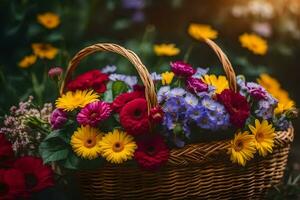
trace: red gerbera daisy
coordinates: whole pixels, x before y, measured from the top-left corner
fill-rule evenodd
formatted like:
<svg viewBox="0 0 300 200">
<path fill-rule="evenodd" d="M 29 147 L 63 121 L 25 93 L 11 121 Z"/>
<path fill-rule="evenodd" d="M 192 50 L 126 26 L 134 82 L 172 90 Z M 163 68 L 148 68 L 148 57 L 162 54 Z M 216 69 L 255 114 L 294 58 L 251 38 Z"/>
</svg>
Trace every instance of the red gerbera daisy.
<svg viewBox="0 0 300 200">
<path fill-rule="evenodd" d="M 144 92 L 142 91 L 132 91 L 134 92 L 129 92 L 118 95 L 114 100 L 112 104 L 112 107 L 115 112 L 119 113 L 121 110 L 125 105 L 126 104 L 131 101 L 138 98 L 144 98 Z"/>
<path fill-rule="evenodd" d="M 15 161 L 14 167 L 19 170 L 23 172 L 25 180 L 25 185 L 28 192 L 34 192 L 41 191 L 41 190 L 54 185 L 53 174 L 52 169 L 48 166 L 44 165 L 41 159 L 35 157 L 29 156 L 25 156 L 27 157 L 22 157 Z"/>
<path fill-rule="evenodd" d="M 120 116 L 120 122 L 121 124 L 128 133 L 132 135 L 137 135 L 145 133 L 149 131 L 149 123 L 147 107 L 147 103 L 145 99 L 143 98 L 138 98 L 134 100 L 133 100 L 128 103 L 121 109 Z"/>
<path fill-rule="evenodd" d="M 228 89 L 224 89 L 222 93 L 217 95 L 217 97 L 218 101 L 222 103 L 224 105 L 230 116 L 230 120 L 232 124 L 238 128 L 239 128 L 243 127 L 246 121 L 250 114 L 250 107 L 245 97 L 241 95 L 240 94 Z"/>
<path fill-rule="evenodd" d="M 169 157 L 169 150 L 163 139 L 160 135 L 156 134 L 151 136 L 146 137 L 141 140 L 137 141 L 137 145 L 138 147 L 136 151 L 135 152 L 135 159 L 138 162 L 140 166 L 146 169 L 153 170 L 157 169 L 167 161 Z"/>
<path fill-rule="evenodd" d="M 11 143 L 8 141 L 6 139 L 4 135 L 0 133 L 0 168 L 4 167 L 8 167 L 12 165 L 14 157 L 14 154 Z"/>
<path fill-rule="evenodd" d="M 0 170 L 0 199 L 9 200 L 14 200 L 20 197 L 24 196 L 25 192 L 25 185 L 24 176 L 22 172 L 18 170 L 14 169 L 8 169 L 6 170 Z"/>
<path fill-rule="evenodd" d="M 67 88 L 68 90 L 73 91 L 79 90 L 92 89 L 99 93 L 104 93 L 106 90 L 106 84 L 109 79 L 107 74 L 102 73 L 100 70 L 92 70 L 78 76 L 73 80 L 68 83 Z"/>
</svg>

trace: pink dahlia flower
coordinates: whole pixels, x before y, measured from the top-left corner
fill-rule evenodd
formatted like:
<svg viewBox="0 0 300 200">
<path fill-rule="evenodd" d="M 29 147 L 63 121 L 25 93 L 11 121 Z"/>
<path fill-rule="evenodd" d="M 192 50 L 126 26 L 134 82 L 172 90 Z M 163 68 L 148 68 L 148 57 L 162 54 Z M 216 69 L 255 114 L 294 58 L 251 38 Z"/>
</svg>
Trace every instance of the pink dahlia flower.
<svg viewBox="0 0 300 200">
<path fill-rule="evenodd" d="M 109 103 L 101 101 L 97 101 L 88 104 L 78 113 L 77 118 L 78 123 L 82 125 L 89 125 L 94 127 L 98 125 L 98 123 L 106 119 L 110 116 L 112 111 L 111 106 Z"/>
<path fill-rule="evenodd" d="M 203 92 L 208 90 L 208 85 L 204 83 L 201 79 L 190 77 L 189 76 L 186 80 L 186 85 L 187 89 L 191 92 L 198 93 Z"/>
<path fill-rule="evenodd" d="M 172 62 L 170 63 L 171 67 L 171 69 L 177 76 L 188 77 L 193 76 L 191 75 L 195 74 L 196 70 L 192 68 L 193 67 L 189 64 L 182 61 L 175 61 L 177 62 Z"/>
</svg>

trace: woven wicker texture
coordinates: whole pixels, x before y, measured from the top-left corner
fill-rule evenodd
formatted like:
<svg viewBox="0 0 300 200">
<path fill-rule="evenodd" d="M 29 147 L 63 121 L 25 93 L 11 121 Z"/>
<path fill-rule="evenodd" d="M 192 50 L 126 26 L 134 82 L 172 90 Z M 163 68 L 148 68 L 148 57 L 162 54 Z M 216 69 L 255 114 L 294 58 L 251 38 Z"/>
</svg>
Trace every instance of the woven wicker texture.
<svg viewBox="0 0 300 200">
<path fill-rule="evenodd" d="M 183 149 L 175 149 L 171 151 L 170 158 L 166 166 L 158 171 L 151 172 L 140 169 L 134 166 L 116 166 L 108 165 L 98 170 L 92 171 L 84 171 L 78 172 L 78 176 L 85 199 L 171 199 L 263 199 L 267 190 L 273 185 L 280 183 L 286 166 L 289 149 L 293 138 L 293 130 L 292 128 L 285 132 L 278 132 L 273 153 L 264 158 L 257 156 L 243 167 L 232 164 L 226 154 L 229 141 L 225 141 L 212 143 L 205 143 L 189 145 Z"/>
<path fill-rule="evenodd" d="M 152 172 L 139 169 L 138 167 L 125 164 L 116 166 L 109 164 L 98 170 L 86 171 L 79 171 L 77 174 L 85 199 L 176 199 L 263 199 L 267 189 L 281 181 L 287 161 L 290 145 L 293 140 L 294 133 L 292 128 L 284 132 L 277 132 L 276 135 L 275 145 L 273 153 L 264 158 L 257 156 L 244 167 L 238 166 L 231 163 L 227 154 L 229 141 L 218 141 L 205 143 L 186 145 L 184 148 L 171 150 L 170 157 L 166 165 L 158 171 Z M 155 88 L 149 73 L 136 54 L 129 50 L 115 44 L 104 43 L 90 46 L 80 51 L 70 62 L 67 71 L 66 76 L 61 88 L 61 95 L 64 91 L 67 83 L 80 61 L 85 57 L 95 52 L 102 51 L 114 52 L 123 56 L 129 60 L 135 67 L 145 87 L 146 98 L 148 103 L 148 109 L 157 105 Z M 230 89 L 237 91 L 236 76 L 231 64 L 222 50 L 212 41 L 208 39 L 203 40 L 211 47 L 218 57 L 222 65 L 229 82 Z"/>
</svg>

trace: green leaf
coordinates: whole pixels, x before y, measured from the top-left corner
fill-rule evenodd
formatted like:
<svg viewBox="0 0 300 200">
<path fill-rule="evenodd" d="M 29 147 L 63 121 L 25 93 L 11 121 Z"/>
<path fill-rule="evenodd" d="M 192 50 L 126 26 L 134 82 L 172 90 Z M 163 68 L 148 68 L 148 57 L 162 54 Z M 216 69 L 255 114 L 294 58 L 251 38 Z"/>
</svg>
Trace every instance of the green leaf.
<svg viewBox="0 0 300 200">
<path fill-rule="evenodd" d="M 49 141 L 45 140 L 40 144 L 39 149 L 40 154 L 43 159 L 44 163 L 47 163 L 55 161 L 63 160 L 67 158 L 69 151 L 68 146 L 63 142 L 57 138 L 56 137 L 56 141 Z"/>
<path fill-rule="evenodd" d="M 127 84 L 122 81 L 115 81 L 114 83 L 113 81 L 112 88 L 113 98 L 114 98 L 120 94 L 124 92 L 128 91 L 129 88 L 128 88 Z"/>
<path fill-rule="evenodd" d="M 110 81 L 107 85 L 107 89 L 105 93 L 103 95 L 103 100 L 107 102 L 111 102 L 113 101 L 113 97 L 112 86 L 113 82 Z"/>
<path fill-rule="evenodd" d="M 66 160 L 62 163 L 63 166 L 68 169 L 72 169 L 76 170 L 79 169 L 80 159 L 79 157 L 75 155 L 71 150 L 68 155 Z"/>
</svg>

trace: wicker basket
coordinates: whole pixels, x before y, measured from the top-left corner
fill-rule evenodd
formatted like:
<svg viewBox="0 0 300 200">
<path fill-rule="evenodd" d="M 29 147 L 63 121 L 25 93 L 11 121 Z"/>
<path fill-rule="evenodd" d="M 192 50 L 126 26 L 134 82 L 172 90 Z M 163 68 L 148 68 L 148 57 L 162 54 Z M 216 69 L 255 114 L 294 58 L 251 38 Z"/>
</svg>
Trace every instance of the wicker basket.
<svg viewBox="0 0 300 200">
<path fill-rule="evenodd" d="M 292 127 L 286 131 L 278 132 L 277 131 L 273 153 L 264 158 L 258 156 L 247 163 L 245 167 L 238 166 L 230 162 L 229 157 L 226 153 L 229 146 L 229 141 L 219 141 L 215 142 L 186 145 L 184 148 L 171 150 L 169 159 L 166 165 L 162 167 L 159 171 L 146 171 L 141 169 L 136 166 L 122 165 L 118 166 L 107 164 L 100 169 L 91 171 L 79 171 L 77 175 L 83 194 L 86 199 L 176 199 L 263 199 L 267 190 L 272 186 L 280 183 L 286 166 L 290 145 L 293 140 L 294 133 Z M 146 98 L 148 103 L 148 108 L 154 107 L 157 103 L 154 85 L 146 68 L 141 62 L 137 55 L 131 51 L 117 45 L 104 43 L 93 45 L 82 50 L 70 61 L 65 80 L 62 85 L 61 92 L 62 94 L 65 88 L 65 84 L 70 78 L 72 73 L 82 58 L 97 51 L 103 51 L 114 52 L 123 56 L 129 60 L 135 67 L 145 87 Z M 206 39 L 205 41 L 216 53 L 222 64 L 232 90 L 237 90 L 235 74 L 227 57 L 222 51 L 213 41 Z"/>
</svg>

